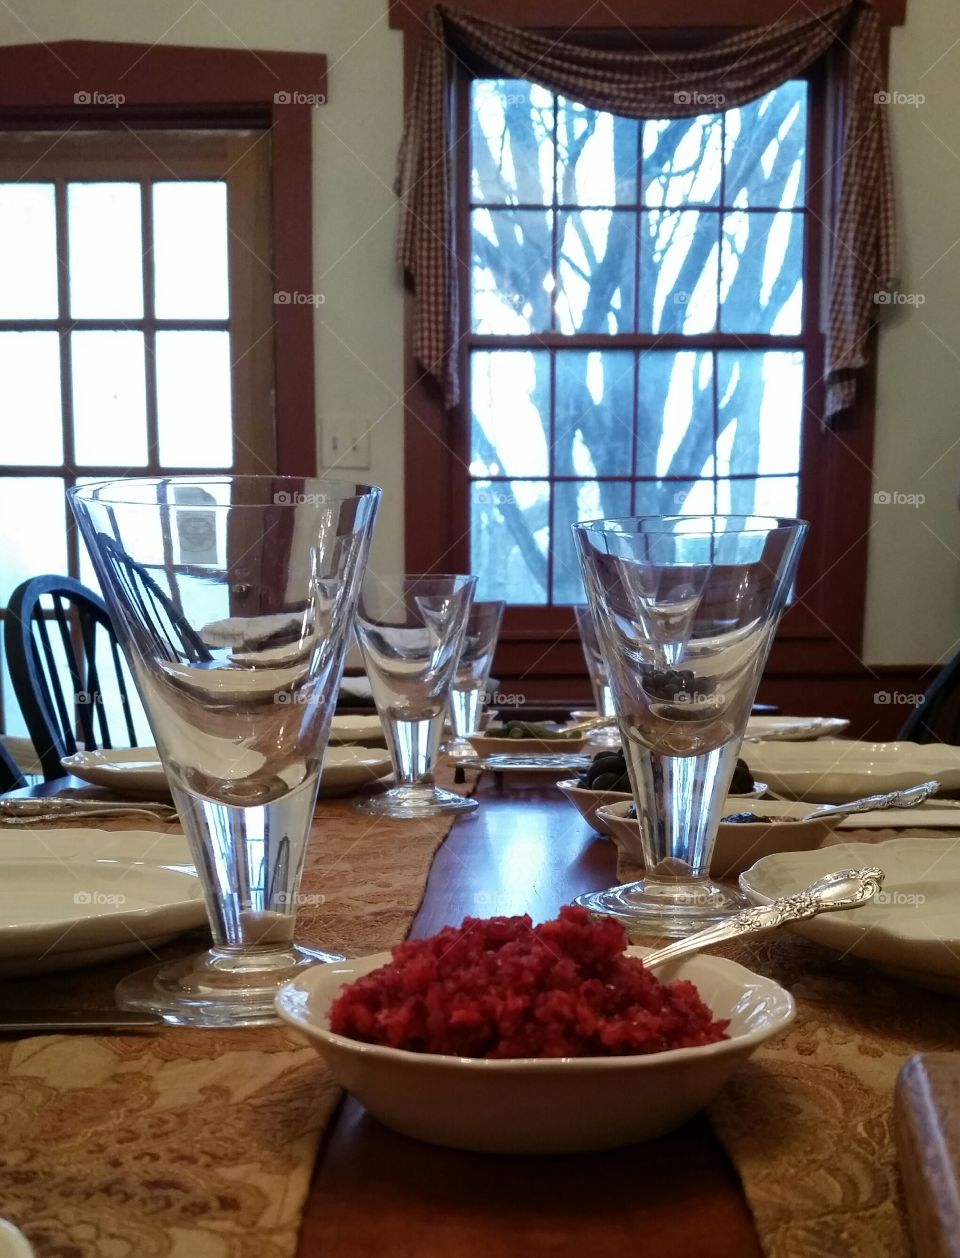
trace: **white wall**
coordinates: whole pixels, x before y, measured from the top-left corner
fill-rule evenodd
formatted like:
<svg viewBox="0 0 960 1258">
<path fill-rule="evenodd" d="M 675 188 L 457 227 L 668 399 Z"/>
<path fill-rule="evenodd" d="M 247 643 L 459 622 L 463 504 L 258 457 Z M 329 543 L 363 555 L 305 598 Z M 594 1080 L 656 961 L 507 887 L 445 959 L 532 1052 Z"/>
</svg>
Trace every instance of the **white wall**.
<svg viewBox="0 0 960 1258">
<path fill-rule="evenodd" d="M 18 0 L 16 8 L 0 6 L 0 44 L 76 38 L 325 52 L 329 59 L 329 103 L 315 113 L 316 290 L 325 294 L 317 326 L 318 440 L 325 419 L 353 413 L 371 428 L 371 467 L 366 476 L 386 489 L 374 561 L 383 569 L 403 565 L 402 291 L 392 253 L 397 211 L 391 187 L 402 118 L 401 36 L 387 25 L 385 0 L 180 0 Z M 950 651 L 960 636 L 960 521 L 955 490 L 960 476 L 960 130 L 960 21 L 955 0 L 908 0 L 908 23 L 893 34 L 891 88 L 926 97 L 922 106 L 891 105 L 902 252 L 900 291 L 921 294 L 925 303 L 891 310 L 882 330 L 875 461 L 877 490 L 926 496 L 923 506 L 875 505 L 871 523 L 865 658 L 869 663 L 927 663 Z"/>
</svg>

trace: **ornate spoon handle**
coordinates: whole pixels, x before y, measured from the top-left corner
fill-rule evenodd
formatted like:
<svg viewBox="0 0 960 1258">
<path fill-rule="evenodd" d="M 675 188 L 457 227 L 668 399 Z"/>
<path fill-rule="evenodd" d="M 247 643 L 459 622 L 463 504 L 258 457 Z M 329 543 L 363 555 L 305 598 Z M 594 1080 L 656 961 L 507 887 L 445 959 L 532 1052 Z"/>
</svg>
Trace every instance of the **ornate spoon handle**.
<svg viewBox="0 0 960 1258">
<path fill-rule="evenodd" d="M 859 869 L 838 871 L 821 877 L 804 889 L 763 906 L 754 906 L 694 934 L 648 953 L 643 959 L 647 968 L 654 968 L 727 940 L 770 930 L 794 921 L 805 920 L 821 913 L 855 908 L 869 902 L 881 888 L 884 880 L 884 872 L 875 866 Z"/>
</svg>

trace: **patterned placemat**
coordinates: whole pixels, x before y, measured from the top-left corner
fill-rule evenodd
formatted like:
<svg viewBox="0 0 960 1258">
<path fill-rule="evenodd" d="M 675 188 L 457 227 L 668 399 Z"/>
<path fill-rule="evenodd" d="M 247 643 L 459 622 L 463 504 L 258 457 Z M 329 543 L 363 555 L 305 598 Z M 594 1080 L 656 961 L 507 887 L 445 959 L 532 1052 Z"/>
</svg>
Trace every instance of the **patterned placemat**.
<svg viewBox="0 0 960 1258">
<path fill-rule="evenodd" d="M 755 941 L 745 940 L 713 950 L 783 984 L 797 1000 L 797 1019 L 787 1031 L 761 1047 L 711 1105 L 708 1116 L 738 1171 L 765 1253 L 774 1258 L 906 1258 L 913 1253 L 898 1170 L 893 1133 L 893 1091 L 898 1070 L 914 1052 L 960 1050 L 960 1002 L 899 982 L 853 957 L 843 957 L 786 931 Z M 903 831 L 844 831 L 835 842 L 878 842 L 905 835 Z M 619 878 L 628 882 L 643 874 L 620 855 Z"/>
<path fill-rule="evenodd" d="M 42 1258 L 287 1258 L 295 1252 L 298 1228 L 320 1139 L 339 1094 L 314 1049 L 293 1028 L 269 1027 L 221 1032 L 175 1028 L 134 1036 L 48 1036 L 0 1041 L 0 1214 L 20 1226 Z M 323 802 L 317 812 L 302 887 L 304 901 L 296 938 L 307 946 L 332 947 L 354 956 L 387 948 L 404 938 L 419 905 L 432 859 L 452 824 L 450 817 L 399 823 L 361 817 L 348 800 Z M 139 961 L 131 958 L 107 966 L 0 985 L 0 1002 L 12 1007 L 112 1007 L 113 985 Z M 204 945 L 195 935 L 158 954 L 173 956 Z M 469 795 L 476 785 L 473 773 L 465 786 L 453 787 L 452 774 L 440 771 L 440 784 Z"/>
</svg>

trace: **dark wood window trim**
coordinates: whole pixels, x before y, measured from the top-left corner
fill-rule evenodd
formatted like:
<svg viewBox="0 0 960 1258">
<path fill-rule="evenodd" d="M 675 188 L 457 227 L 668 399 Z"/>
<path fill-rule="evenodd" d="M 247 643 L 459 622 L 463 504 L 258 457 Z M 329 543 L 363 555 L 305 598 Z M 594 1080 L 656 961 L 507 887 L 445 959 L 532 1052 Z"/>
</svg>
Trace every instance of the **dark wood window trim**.
<svg viewBox="0 0 960 1258">
<path fill-rule="evenodd" d="M 800 582 L 813 592 L 786 617 L 768 666 L 769 676 L 845 674 L 861 669 L 872 466 L 876 374 L 874 353 L 861 381 L 855 408 L 829 430 L 820 423 L 823 387 L 808 399 L 804 421 L 805 463 L 816 462 L 817 472 L 802 488 L 801 512 L 813 514 L 819 524 L 804 556 Z M 406 566 L 411 570 L 470 563 L 466 539 L 452 534 L 451 521 L 463 518 L 463 477 L 455 433 L 464 429 L 463 415 L 446 413 L 438 391 L 411 357 L 412 296 L 407 299 L 405 469 L 408 485 L 419 483 L 428 471 L 435 493 L 408 500 L 406 512 Z M 573 690 L 583 676 L 582 656 L 572 616 L 553 608 L 527 609 L 521 625 L 508 611 L 493 671 L 507 688 L 533 696 Z M 603 40 L 633 31 L 648 43 L 665 42 L 665 30 L 695 40 L 721 29 L 768 23 L 792 11 L 789 4 L 770 5 L 769 0 L 686 0 L 654 10 L 622 2 L 589 12 L 587 30 Z M 821 149 L 816 166 L 828 173 L 813 191 L 810 207 L 819 220 L 827 222 L 838 185 L 832 158 L 841 117 L 834 67 L 842 53 L 834 51 L 812 74 L 810 141 Z M 391 24 L 404 30 L 405 86 L 410 91 L 427 0 L 391 0 Z M 584 7 L 566 0 L 532 0 L 522 10 L 522 25 L 565 31 L 577 28 Z M 823 240 L 807 250 L 806 298 L 821 303 Z M 889 45 L 889 27 L 904 22 L 906 0 L 879 0 L 874 4 L 884 21 L 885 56 Z M 508 22 L 517 22 L 517 11 L 500 0 L 475 0 L 470 10 Z"/>
<path fill-rule="evenodd" d="M 33 130 L 87 125 L 117 129 L 260 127 L 269 130 L 271 150 L 273 292 L 310 294 L 313 290 L 312 211 L 313 180 L 311 108 L 326 99 L 326 57 L 317 54 L 78 41 L 0 47 L 0 129 L 26 128 Z M 288 474 L 312 474 L 316 468 L 316 428 L 313 305 L 292 303 L 274 305 L 275 412 L 278 472 Z"/>
</svg>

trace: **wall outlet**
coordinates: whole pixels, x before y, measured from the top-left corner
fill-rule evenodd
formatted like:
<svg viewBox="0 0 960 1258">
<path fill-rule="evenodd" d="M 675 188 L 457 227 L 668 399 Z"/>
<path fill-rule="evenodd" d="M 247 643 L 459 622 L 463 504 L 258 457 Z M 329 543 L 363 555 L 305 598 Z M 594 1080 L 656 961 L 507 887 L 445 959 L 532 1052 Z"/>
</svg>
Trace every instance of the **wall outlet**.
<svg viewBox="0 0 960 1258">
<path fill-rule="evenodd" d="M 321 451 L 324 470 L 335 471 L 339 469 L 370 469 L 370 434 L 361 419 L 342 414 L 333 414 L 323 417 L 321 424 Z"/>
</svg>

